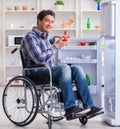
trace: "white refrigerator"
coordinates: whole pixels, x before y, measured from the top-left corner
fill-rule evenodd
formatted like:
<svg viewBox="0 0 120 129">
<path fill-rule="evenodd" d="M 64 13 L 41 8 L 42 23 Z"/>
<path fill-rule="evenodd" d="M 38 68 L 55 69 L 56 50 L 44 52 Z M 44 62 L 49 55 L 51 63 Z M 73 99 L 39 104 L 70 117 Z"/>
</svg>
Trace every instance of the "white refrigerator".
<svg viewBox="0 0 120 129">
<path fill-rule="evenodd" d="M 120 0 L 113 0 L 111 1 L 102 3 L 101 5 L 102 27 L 103 27 L 102 30 L 101 37 L 104 37 L 104 45 L 105 43 L 104 52 L 104 111 L 103 120 L 113 126 L 120 126 Z"/>
</svg>

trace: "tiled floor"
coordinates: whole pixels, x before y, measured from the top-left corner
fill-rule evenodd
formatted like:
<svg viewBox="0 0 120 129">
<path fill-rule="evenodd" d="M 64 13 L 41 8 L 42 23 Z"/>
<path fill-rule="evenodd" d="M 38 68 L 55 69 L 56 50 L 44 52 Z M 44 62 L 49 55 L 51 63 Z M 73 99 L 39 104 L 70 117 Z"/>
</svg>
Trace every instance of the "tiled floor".
<svg viewBox="0 0 120 129">
<path fill-rule="evenodd" d="M 93 118 L 88 120 L 88 123 L 84 126 L 80 123 L 78 119 L 70 121 L 66 121 L 66 119 L 64 119 L 58 122 L 54 122 L 52 125 L 52 129 L 109 129 L 111 128 L 116 129 L 120 129 L 120 127 L 113 127 L 109 125 L 103 121 L 102 120 L 102 114 L 101 116 L 97 116 Z M 9 121 L 6 117 L 3 111 L 2 104 L 2 97 L 3 87 L 0 87 L 0 97 L 1 101 L 0 106 L 0 129 L 48 129 L 48 126 L 46 122 L 46 120 L 47 119 L 43 118 L 39 113 L 33 122 L 27 126 L 25 127 L 20 127 L 16 126 Z"/>
</svg>

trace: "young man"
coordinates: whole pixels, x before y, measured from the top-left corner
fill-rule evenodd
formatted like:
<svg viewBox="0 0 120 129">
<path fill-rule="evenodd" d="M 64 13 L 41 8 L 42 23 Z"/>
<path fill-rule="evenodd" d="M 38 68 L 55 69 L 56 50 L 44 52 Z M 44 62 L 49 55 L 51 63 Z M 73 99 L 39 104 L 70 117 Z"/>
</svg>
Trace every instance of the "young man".
<svg viewBox="0 0 120 129">
<path fill-rule="evenodd" d="M 70 66 L 66 64 L 60 64 L 56 65 L 52 57 L 58 50 L 60 48 L 64 46 L 66 42 L 67 41 L 63 41 L 62 37 L 57 36 L 60 38 L 56 41 L 55 42 L 55 38 L 51 39 L 48 39 L 48 35 L 54 26 L 55 14 L 52 10 L 43 10 L 38 14 L 37 19 L 37 26 L 33 27 L 32 31 L 27 33 L 25 37 L 23 39 L 21 45 L 21 50 L 28 66 L 31 65 L 40 64 L 44 64 L 50 67 L 52 72 L 52 79 L 53 83 L 57 83 L 60 86 L 62 94 L 66 115 L 66 119 L 69 120 L 73 119 L 72 113 L 73 114 L 83 114 L 87 113 L 87 115 L 88 115 L 101 111 L 101 108 L 94 106 L 92 98 L 87 84 L 85 75 L 83 70 L 80 66 L 72 65 Z M 72 85 L 73 79 L 75 83 L 78 91 L 79 96 L 82 102 L 84 109 L 78 108 L 75 104 L 75 100 L 74 93 L 72 87 Z M 34 75 L 39 78 L 41 74 L 41 72 L 45 74 L 46 70 L 38 70 L 36 71 L 29 72 L 26 74 L 30 75 Z"/>
</svg>

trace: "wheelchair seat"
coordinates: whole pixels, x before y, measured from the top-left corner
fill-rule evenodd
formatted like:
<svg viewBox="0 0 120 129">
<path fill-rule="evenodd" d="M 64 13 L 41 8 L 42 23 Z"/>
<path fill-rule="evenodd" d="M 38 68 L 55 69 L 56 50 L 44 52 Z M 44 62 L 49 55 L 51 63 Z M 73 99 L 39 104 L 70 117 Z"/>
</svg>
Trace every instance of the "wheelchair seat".
<svg viewBox="0 0 120 129">
<path fill-rule="evenodd" d="M 23 55 L 22 51 L 20 49 L 20 54 L 22 63 L 23 71 L 23 75 L 27 77 L 33 81 L 35 85 L 38 85 L 45 84 L 49 83 L 50 79 L 50 75 L 47 73 L 42 73 L 40 74 L 39 72 L 39 75 L 32 74 L 30 75 L 25 73 L 25 71 L 30 70 L 43 68 L 47 67 L 44 65 L 38 64 L 40 65 L 27 66 L 26 62 Z"/>
</svg>

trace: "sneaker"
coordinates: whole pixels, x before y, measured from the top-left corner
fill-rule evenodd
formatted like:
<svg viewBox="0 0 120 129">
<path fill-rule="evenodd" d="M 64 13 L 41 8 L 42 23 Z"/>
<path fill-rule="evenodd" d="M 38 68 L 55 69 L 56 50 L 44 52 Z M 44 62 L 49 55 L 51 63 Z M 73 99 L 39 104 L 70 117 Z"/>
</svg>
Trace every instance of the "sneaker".
<svg viewBox="0 0 120 129">
<path fill-rule="evenodd" d="M 90 115 L 97 114 L 98 112 L 98 114 L 103 112 L 103 108 L 99 108 L 95 106 L 94 105 L 91 109 L 91 111 L 85 114 Z"/>
<path fill-rule="evenodd" d="M 80 117 L 81 116 L 87 115 L 85 114 L 89 112 L 90 112 L 90 108 L 84 109 L 80 108 L 76 106 L 75 106 L 73 107 L 72 107 L 66 110 L 66 114 L 65 115 L 67 120 L 72 120 Z"/>
</svg>

